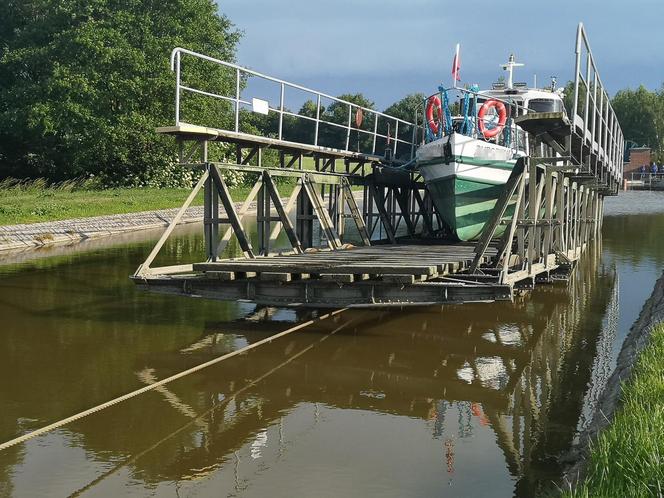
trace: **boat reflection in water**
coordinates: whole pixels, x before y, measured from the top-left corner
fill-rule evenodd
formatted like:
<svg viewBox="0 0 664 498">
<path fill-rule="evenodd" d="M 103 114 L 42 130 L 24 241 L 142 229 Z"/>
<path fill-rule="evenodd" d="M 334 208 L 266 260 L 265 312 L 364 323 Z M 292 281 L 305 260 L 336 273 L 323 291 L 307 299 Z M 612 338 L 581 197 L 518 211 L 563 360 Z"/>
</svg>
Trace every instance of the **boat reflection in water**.
<svg viewBox="0 0 664 498">
<path fill-rule="evenodd" d="M 479 304 L 409 312 L 350 311 L 118 406 L 72 425 L 69 444 L 83 448 L 89 461 L 102 462 L 85 480 L 76 479 L 79 494 L 171 494 L 174 482 L 181 495 L 214 496 L 320 496 L 328 494 L 338 496 L 473 496 L 485 492 L 492 496 L 531 496 L 560 475 L 557 457 L 568 449 L 589 416 L 612 367 L 611 346 L 615 331 L 618 300 L 616 273 L 599 265 L 600 246 L 591 247 L 569 284 L 544 287 L 516 303 Z M 242 322 L 208 323 L 199 340 L 175 353 L 146 353 L 136 365 L 137 379 L 146 384 L 229 351 L 259 340 L 279 329 L 279 312 L 264 308 Z"/>
</svg>

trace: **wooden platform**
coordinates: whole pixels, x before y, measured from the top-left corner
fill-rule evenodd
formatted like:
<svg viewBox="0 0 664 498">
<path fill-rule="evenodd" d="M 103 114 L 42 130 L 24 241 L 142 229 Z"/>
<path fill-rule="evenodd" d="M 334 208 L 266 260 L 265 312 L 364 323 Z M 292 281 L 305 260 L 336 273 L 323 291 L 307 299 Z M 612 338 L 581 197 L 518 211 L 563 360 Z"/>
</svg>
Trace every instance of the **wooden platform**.
<svg viewBox="0 0 664 498">
<path fill-rule="evenodd" d="M 271 147 L 283 151 L 296 152 L 306 156 L 316 156 L 343 159 L 369 163 L 382 161 L 380 156 L 315 145 L 311 145 L 244 133 L 183 123 L 176 126 L 156 127 L 156 133 L 174 136 L 179 139 L 190 140 L 218 141 L 226 143 L 232 143 L 247 146 L 256 146 Z"/>
<path fill-rule="evenodd" d="M 286 306 L 340 307 L 427 305 L 434 304 L 508 300 L 512 299 L 512 286 L 499 284 L 496 277 L 489 275 L 482 279 L 462 273 L 474 261 L 474 246 L 470 244 L 433 244 L 418 244 L 381 245 L 366 247 L 350 247 L 334 251 L 326 250 L 313 250 L 299 254 L 195 263 L 192 267 L 193 273 L 174 275 L 154 275 L 134 278 L 135 282 L 153 291 L 191 295 L 224 300 L 245 300 L 261 304 Z M 487 259 L 496 254 L 490 247 L 486 255 Z"/>
</svg>

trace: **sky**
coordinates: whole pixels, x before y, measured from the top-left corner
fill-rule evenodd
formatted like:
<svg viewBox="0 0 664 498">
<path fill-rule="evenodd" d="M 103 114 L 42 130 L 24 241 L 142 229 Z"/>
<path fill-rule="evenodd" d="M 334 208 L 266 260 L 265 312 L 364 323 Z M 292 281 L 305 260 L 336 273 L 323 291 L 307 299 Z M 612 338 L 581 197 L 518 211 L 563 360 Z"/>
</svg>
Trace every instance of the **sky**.
<svg viewBox="0 0 664 498">
<path fill-rule="evenodd" d="M 560 86 L 573 77 L 576 26 L 580 21 L 584 23 L 599 72 L 609 95 L 628 87 L 635 88 L 642 84 L 653 90 L 664 84 L 664 0 L 633 0 L 626 2 L 611 0 L 518 0 L 458 2 L 424 0 L 217 0 L 220 10 L 244 33 L 238 48 L 237 62 L 252 69 L 333 95 L 362 92 L 381 110 L 410 93 L 434 93 L 439 84 L 451 85 L 451 67 L 456 43 L 460 43 L 462 83 L 479 83 L 484 89 L 504 73 L 499 67 L 512 52 L 526 67 L 515 70 L 515 81 L 533 82 L 533 75 L 537 75 L 539 86 L 549 83 L 551 74 L 557 76 Z"/>
</svg>

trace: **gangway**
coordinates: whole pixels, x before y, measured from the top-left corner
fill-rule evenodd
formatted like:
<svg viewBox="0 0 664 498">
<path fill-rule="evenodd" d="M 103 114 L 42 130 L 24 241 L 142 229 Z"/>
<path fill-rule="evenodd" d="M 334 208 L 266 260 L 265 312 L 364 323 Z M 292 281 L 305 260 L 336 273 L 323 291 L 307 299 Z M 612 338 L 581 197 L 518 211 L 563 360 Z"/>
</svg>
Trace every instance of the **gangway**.
<svg viewBox="0 0 664 498">
<path fill-rule="evenodd" d="M 568 117 L 565 113 L 530 113 L 517 119 L 534 145 L 530 156 L 519 159 L 477 243 L 451 243 L 445 240 L 447 230 L 418 172 L 398 167 L 410 161 L 424 136 L 425 116 L 408 121 L 286 81 L 181 48 L 173 50 L 171 61 L 176 78 L 175 125 L 156 129 L 158 133 L 173 135 L 180 146 L 179 164 L 199 170 L 201 177 L 180 211 L 133 278 L 140 287 L 155 291 L 225 300 L 245 300 L 264 305 L 324 307 L 425 305 L 513 299 L 515 291 L 533 288 L 535 284 L 566 279 L 588 244 L 600 234 L 604 196 L 616 194 L 622 178 L 623 139 L 620 127 L 598 73 L 583 24 L 577 28 L 573 107 Z M 188 206 L 200 190 L 204 190 L 205 255 L 202 262 L 152 268 L 152 264 Z M 235 82 L 235 92 L 229 95 L 193 86 L 185 74 L 185 59 L 212 65 Z M 215 122 L 187 123 L 185 95 L 217 100 L 226 112 L 214 116 Z M 235 204 L 225 178 L 230 171 L 255 178 L 254 186 L 240 207 Z M 244 95 L 254 80 L 276 88 L 276 103 L 271 104 L 269 98 Z M 221 258 L 233 236 L 237 241 L 241 258 Z M 311 127 L 308 133 L 293 136 L 292 122 L 306 122 Z M 250 128 L 250 115 L 266 116 L 262 129 Z M 280 194 L 284 178 L 294 187 L 287 200 Z M 209 151 L 214 145 L 223 147 L 226 155 L 220 160 Z M 300 112 L 290 111 L 292 95 L 299 95 Z M 258 235 L 252 239 L 246 224 L 253 217 Z M 277 245 L 278 234 L 284 232 L 289 248 Z M 249 210 L 255 201 L 255 215 Z"/>
</svg>

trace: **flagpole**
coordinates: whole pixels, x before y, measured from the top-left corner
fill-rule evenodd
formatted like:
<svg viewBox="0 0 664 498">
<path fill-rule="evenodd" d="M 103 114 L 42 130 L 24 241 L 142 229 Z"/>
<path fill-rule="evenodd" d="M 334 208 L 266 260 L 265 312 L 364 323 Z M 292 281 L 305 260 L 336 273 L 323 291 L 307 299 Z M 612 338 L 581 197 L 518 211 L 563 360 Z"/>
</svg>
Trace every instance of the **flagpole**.
<svg viewBox="0 0 664 498">
<path fill-rule="evenodd" d="M 455 67 L 452 69 L 454 69 L 453 74 L 453 88 L 457 88 L 458 73 L 459 59 L 460 44 L 458 43 L 457 42 L 456 47 L 454 62 Z"/>
</svg>

